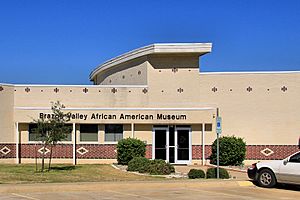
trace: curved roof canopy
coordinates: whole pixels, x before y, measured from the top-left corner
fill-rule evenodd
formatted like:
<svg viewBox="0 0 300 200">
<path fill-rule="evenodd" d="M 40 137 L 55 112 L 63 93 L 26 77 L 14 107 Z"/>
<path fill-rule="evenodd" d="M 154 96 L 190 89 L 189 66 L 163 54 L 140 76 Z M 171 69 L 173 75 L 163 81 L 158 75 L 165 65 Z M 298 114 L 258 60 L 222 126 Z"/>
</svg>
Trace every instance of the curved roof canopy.
<svg viewBox="0 0 300 200">
<path fill-rule="evenodd" d="M 161 44 L 153 44 L 133 50 L 109 60 L 98 66 L 91 72 L 90 76 L 90 80 L 94 79 L 96 75 L 107 70 L 127 61 L 144 56 L 152 54 L 184 54 L 189 53 L 198 54 L 199 56 L 211 52 L 212 44 L 213 43 L 163 43 Z"/>
</svg>

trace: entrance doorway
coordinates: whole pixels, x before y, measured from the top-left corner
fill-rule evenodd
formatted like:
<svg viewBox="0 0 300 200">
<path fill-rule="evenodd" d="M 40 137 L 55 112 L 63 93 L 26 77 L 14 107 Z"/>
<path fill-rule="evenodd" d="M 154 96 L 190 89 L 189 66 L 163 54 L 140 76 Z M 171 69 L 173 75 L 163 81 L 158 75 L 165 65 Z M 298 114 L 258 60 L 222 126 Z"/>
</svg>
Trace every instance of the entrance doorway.
<svg viewBox="0 0 300 200">
<path fill-rule="evenodd" d="M 175 164 L 189 164 L 192 158 L 191 133 L 191 128 L 188 126 L 154 126 L 153 129 L 153 140 L 152 159 L 162 159 Z"/>
</svg>

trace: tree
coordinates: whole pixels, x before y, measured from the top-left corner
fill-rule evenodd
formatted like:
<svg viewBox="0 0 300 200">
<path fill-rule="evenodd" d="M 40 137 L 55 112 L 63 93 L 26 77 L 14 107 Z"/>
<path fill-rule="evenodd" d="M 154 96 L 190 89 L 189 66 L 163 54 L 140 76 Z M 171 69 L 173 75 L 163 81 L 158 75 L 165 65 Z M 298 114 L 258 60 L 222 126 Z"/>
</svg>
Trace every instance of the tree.
<svg viewBox="0 0 300 200">
<path fill-rule="evenodd" d="M 71 131 L 71 127 L 66 125 L 67 122 L 70 121 L 70 113 L 65 113 L 61 110 L 65 108 L 65 106 L 58 101 L 54 103 L 52 103 L 51 109 L 55 117 L 50 119 L 49 122 L 49 129 L 50 133 L 49 138 L 50 149 L 49 164 L 48 168 L 49 172 L 51 168 L 51 163 L 53 152 L 53 147 L 59 142 L 66 139 Z"/>
<path fill-rule="evenodd" d="M 232 165 L 236 166 L 238 165 L 242 165 L 243 162 L 245 158 L 246 152 L 246 144 L 242 138 L 240 138 L 233 136 L 224 136 L 219 139 L 219 146 L 220 150 L 219 153 L 220 165 L 226 166 L 227 165 Z M 211 163 L 216 165 L 217 161 L 217 141 L 215 140 L 212 145 Z"/>
<path fill-rule="evenodd" d="M 34 130 L 37 139 L 41 141 L 43 146 L 42 157 L 41 171 L 43 172 L 45 168 L 44 166 L 45 164 L 45 157 L 46 147 L 50 145 L 50 150 L 49 163 L 48 170 L 52 169 L 51 168 L 51 163 L 53 152 L 53 148 L 58 142 L 63 140 L 67 138 L 68 135 L 71 131 L 71 127 L 65 125 L 69 120 L 70 122 L 70 113 L 64 113 L 62 110 L 66 107 L 58 101 L 53 103 L 52 104 L 51 108 L 53 116 L 53 117 L 49 119 L 43 119 L 45 118 L 34 120 L 34 123 L 38 124 L 37 125 L 37 126 Z M 36 161 L 36 165 L 37 167 L 37 163 Z"/>
</svg>

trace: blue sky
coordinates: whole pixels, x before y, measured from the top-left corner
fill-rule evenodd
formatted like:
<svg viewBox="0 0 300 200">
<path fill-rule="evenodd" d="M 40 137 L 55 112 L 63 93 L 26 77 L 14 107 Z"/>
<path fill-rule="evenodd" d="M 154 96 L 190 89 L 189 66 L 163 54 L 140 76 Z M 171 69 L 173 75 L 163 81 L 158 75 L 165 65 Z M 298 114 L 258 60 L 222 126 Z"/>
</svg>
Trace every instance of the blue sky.
<svg viewBox="0 0 300 200">
<path fill-rule="evenodd" d="M 205 55 L 201 61 L 201 71 L 250 71 L 257 70 L 261 71 L 280 70 L 300 70 L 300 0 L 228 0 L 224 1 L 218 0 L 197 1 L 137 0 L 116 1 L 84 0 L 0 0 L 0 82 L 11 83 L 64 84 L 89 84 L 89 74 L 95 67 L 108 59 L 136 48 L 153 43 L 174 42 L 213 42 L 213 52 Z"/>
</svg>

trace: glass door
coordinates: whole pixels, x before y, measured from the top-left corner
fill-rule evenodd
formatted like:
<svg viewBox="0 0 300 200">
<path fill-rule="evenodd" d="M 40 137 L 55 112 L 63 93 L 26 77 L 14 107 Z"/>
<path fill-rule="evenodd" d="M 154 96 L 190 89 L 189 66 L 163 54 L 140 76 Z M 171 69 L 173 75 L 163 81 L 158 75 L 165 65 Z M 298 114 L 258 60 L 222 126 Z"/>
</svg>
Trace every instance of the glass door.
<svg viewBox="0 0 300 200">
<path fill-rule="evenodd" d="M 153 135 L 154 147 L 152 153 L 153 160 L 154 159 L 158 159 L 167 160 L 168 156 L 167 155 L 168 146 L 167 144 L 168 128 L 166 127 L 156 127 L 152 130 L 154 131 Z"/>
<path fill-rule="evenodd" d="M 189 164 L 191 161 L 192 154 L 191 143 L 191 129 L 186 127 L 176 127 L 175 135 L 176 149 L 175 155 L 176 163 L 179 164 Z"/>
</svg>

